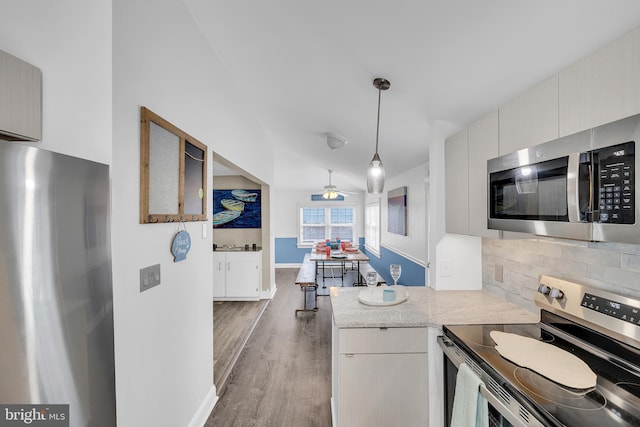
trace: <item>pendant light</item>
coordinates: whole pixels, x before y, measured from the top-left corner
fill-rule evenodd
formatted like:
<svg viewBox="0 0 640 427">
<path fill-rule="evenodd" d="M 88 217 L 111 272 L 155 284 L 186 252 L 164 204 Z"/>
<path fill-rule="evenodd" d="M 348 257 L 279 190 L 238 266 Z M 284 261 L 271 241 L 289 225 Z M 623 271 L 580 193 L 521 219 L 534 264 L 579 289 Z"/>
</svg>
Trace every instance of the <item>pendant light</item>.
<svg viewBox="0 0 640 427">
<path fill-rule="evenodd" d="M 381 91 L 389 89 L 390 85 L 389 81 L 383 78 L 376 78 L 373 82 L 374 87 L 378 89 L 379 94 L 378 99 L 377 124 L 376 135 L 376 141 L 375 152 L 367 171 L 367 190 L 369 194 L 378 194 L 382 193 L 384 186 L 385 174 L 378 150 L 380 116 L 380 109 Z"/>
</svg>

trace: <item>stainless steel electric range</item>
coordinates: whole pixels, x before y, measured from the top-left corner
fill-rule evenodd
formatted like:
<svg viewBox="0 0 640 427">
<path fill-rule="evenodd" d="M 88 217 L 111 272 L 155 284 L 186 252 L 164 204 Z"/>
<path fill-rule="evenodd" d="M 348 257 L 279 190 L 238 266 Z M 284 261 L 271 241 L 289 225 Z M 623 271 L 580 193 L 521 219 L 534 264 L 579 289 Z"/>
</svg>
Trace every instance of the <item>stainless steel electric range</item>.
<svg viewBox="0 0 640 427">
<path fill-rule="evenodd" d="M 446 426 L 450 424 L 457 370 L 461 363 L 467 363 L 483 381 L 480 391 L 489 401 L 490 426 L 640 426 L 640 300 L 630 298 L 543 275 L 535 299 L 541 310 L 541 323 L 533 324 L 469 325 L 443 327 L 444 336 L 438 338 L 445 355 L 445 406 Z M 597 376 L 596 386 L 586 389 L 573 389 L 553 381 L 532 370 L 513 363 L 500 355 L 490 335 L 495 330 L 536 339 L 564 350 L 584 361 Z M 546 358 L 544 352 L 538 357 Z"/>
</svg>

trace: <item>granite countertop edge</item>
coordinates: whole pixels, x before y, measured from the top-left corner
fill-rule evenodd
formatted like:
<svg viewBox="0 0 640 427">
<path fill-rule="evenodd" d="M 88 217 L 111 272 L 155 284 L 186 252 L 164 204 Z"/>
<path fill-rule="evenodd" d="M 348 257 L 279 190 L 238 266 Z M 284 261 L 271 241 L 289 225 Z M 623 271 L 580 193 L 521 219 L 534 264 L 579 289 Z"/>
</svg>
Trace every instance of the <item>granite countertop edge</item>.
<svg viewBox="0 0 640 427">
<path fill-rule="evenodd" d="M 365 288 L 348 288 L 334 287 L 330 289 L 330 296 L 334 322 L 338 328 L 397 327 L 439 327 L 443 325 L 466 324 L 496 324 L 519 323 L 538 323 L 540 315 L 523 308 L 482 290 L 462 291 L 436 290 L 423 286 L 406 286 L 409 293 L 409 299 L 401 304 L 380 307 L 364 305 L 358 301 L 357 294 Z"/>
</svg>

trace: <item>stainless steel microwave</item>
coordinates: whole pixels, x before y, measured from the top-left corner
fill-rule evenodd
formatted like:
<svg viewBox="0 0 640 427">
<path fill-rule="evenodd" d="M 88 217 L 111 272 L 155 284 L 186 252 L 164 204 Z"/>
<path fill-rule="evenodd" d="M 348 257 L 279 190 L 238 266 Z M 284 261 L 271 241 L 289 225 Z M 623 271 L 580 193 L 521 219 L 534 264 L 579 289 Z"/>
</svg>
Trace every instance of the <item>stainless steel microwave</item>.
<svg viewBox="0 0 640 427">
<path fill-rule="evenodd" d="M 640 139 L 640 114 L 493 159 L 488 161 L 488 228 L 493 229 L 591 241 L 603 241 L 640 244 L 640 214 L 636 194 L 636 172 L 640 172 L 640 157 L 636 156 L 636 144 Z"/>
</svg>

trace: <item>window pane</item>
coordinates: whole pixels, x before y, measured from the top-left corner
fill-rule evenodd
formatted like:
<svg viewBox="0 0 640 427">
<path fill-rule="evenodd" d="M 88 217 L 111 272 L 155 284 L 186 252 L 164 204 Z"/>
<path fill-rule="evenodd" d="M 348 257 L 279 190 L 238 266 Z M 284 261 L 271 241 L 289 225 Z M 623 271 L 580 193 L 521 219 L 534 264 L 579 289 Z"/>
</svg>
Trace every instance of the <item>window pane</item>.
<svg viewBox="0 0 640 427">
<path fill-rule="evenodd" d="M 325 208 L 302 208 L 302 224 L 322 224 L 324 227 L 325 221 Z"/>
<path fill-rule="evenodd" d="M 325 229 L 324 225 L 322 226 L 302 226 L 302 240 L 305 242 L 320 240 L 325 240 Z"/>
<path fill-rule="evenodd" d="M 350 226 L 340 226 L 333 225 L 331 228 L 331 240 L 335 240 L 339 238 L 342 240 L 346 240 L 351 241 L 353 234 L 353 227 L 349 225 Z"/>
<path fill-rule="evenodd" d="M 353 208 L 331 208 L 331 224 L 353 224 Z"/>
<path fill-rule="evenodd" d="M 365 207 L 365 245 L 370 248 L 375 252 L 379 252 L 380 230 L 380 219 L 379 210 L 380 212 L 379 204 L 375 203 L 376 204 L 370 204 Z"/>
</svg>

